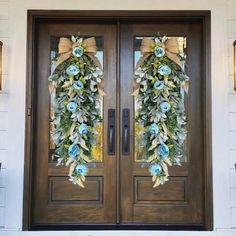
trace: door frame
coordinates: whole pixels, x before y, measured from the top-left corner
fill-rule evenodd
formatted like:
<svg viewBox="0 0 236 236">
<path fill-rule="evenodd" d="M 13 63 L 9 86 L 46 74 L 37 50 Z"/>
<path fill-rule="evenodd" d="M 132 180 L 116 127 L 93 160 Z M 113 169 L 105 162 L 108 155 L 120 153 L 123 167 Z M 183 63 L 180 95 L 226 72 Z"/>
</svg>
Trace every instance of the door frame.
<svg viewBox="0 0 236 236">
<path fill-rule="evenodd" d="M 95 230 L 113 230 L 117 229 L 134 230 L 213 230 L 213 202 L 212 179 L 212 125 L 211 102 L 211 23 L 211 11 L 124 11 L 70 10 L 28 10 L 27 27 L 27 53 L 26 96 L 25 119 L 25 150 L 24 173 L 23 219 L 23 230 L 86 230 L 90 229 Z M 205 160 L 203 168 L 205 177 L 203 181 L 205 202 L 204 203 L 204 224 L 197 226 L 188 225 L 184 226 L 172 225 L 96 225 L 73 226 L 69 225 L 51 226 L 36 226 L 32 227 L 31 210 L 32 201 L 33 163 L 32 142 L 34 135 L 35 98 L 35 79 L 37 36 L 37 28 L 39 23 L 61 23 L 94 22 L 94 21 L 102 23 L 116 22 L 119 30 L 119 21 L 132 22 L 134 19 L 135 22 L 156 21 L 163 22 L 175 20 L 181 22 L 197 21 L 202 24 L 203 33 L 202 64 L 203 86 L 204 87 L 202 99 L 204 117 L 203 121 L 204 127 L 204 152 Z"/>
</svg>

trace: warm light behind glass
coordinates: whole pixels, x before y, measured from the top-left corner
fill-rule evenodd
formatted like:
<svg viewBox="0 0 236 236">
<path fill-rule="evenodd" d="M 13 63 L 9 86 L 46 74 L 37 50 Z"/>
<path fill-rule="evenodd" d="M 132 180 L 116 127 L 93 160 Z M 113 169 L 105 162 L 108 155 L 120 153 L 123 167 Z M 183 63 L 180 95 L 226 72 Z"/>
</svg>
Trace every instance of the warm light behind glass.
<svg viewBox="0 0 236 236">
<path fill-rule="evenodd" d="M 236 39 L 233 43 L 234 51 L 234 59 L 233 57 L 234 61 L 234 65 L 232 66 L 234 66 L 233 70 L 234 68 L 234 89 L 236 92 Z"/>
<path fill-rule="evenodd" d="M 2 50 L 3 44 L 0 40 L 0 90 L 2 90 L 2 76 L 3 78 L 2 73 L 3 75 L 2 68 Z"/>
<path fill-rule="evenodd" d="M 143 150 L 141 145 L 140 144 L 139 140 L 140 134 L 144 133 L 143 132 L 142 127 L 138 122 L 135 122 L 134 127 L 135 132 L 134 143 L 135 148 L 134 149 L 134 156 L 135 162 L 142 162 L 142 160 L 141 158 Z M 140 50 L 140 46 L 143 38 L 145 36 L 136 36 L 134 39 L 134 69 L 137 62 L 141 57 L 142 55 Z M 185 36 L 179 36 L 177 38 L 179 46 L 179 52 L 182 53 L 186 54 L 187 46 L 187 37 Z M 187 162 L 187 140 L 184 145 L 185 153 L 185 155 L 181 158 L 181 162 Z M 136 114 L 139 104 L 138 104 L 136 99 L 134 97 L 134 113 Z M 149 38 L 154 39 L 154 36 L 148 36 Z M 186 113 L 188 113 L 187 108 L 187 104 L 186 105 Z M 187 100 L 186 99 L 186 104 L 187 102 Z M 170 38 L 172 37 L 167 37 Z"/>
</svg>

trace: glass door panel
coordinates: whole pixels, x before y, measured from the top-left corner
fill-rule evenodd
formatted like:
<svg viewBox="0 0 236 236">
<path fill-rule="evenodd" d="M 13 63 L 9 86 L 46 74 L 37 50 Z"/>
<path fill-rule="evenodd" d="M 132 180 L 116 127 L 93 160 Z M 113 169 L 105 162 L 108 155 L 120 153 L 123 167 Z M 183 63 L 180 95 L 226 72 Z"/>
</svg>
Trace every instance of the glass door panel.
<svg viewBox="0 0 236 236">
<path fill-rule="evenodd" d="M 145 143 L 142 142 L 142 136 L 145 135 L 145 131 L 143 127 L 139 122 L 135 121 L 134 122 L 134 145 L 135 151 L 134 158 L 135 162 L 141 162 L 145 160 L 145 150 L 144 152 Z M 147 36 L 136 36 L 134 38 L 134 71 L 135 71 L 137 63 L 142 56 L 140 49 L 141 44 L 142 40 L 144 37 L 152 39 L 156 38 L 155 37 L 155 35 L 151 36 Z M 183 56 L 186 55 L 187 50 L 187 37 L 185 36 L 178 36 L 177 38 L 179 46 L 179 51 Z M 142 105 L 143 104 L 139 103 L 136 97 L 134 97 L 134 109 L 135 119 L 136 121 L 136 117 L 137 111 Z M 181 162 L 186 162 L 187 160 L 187 140 L 183 145 L 184 151 L 185 149 L 184 154 L 180 159 Z M 185 93 L 186 98 L 185 101 L 185 108 L 187 114 L 187 94 Z M 183 64 L 182 67 L 185 68 L 185 64 Z M 168 38 L 173 38 L 170 36 L 168 36 Z"/>
<path fill-rule="evenodd" d="M 97 126 L 96 129 L 97 135 L 96 140 L 96 144 L 94 144 L 92 148 L 92 152 L 93 158 L 95 162 L 102 162 L 103 160 L 103 141 L 104 143 L 103 137 L 104 133 L 103 130 L 104 126 L 104 122 L 102 120 Z M 54 70 L 56 62 L 56 58 L 58 57 L 58 46 L 60 37 L 53 36 L 50 38 L 50 42 L 51 48 L 50 47 L 51 62 L 52 62 L 50 67 L 51 69 L 51 74 Z M 95 55 L 99 61 L 102 67 L 103 67 L 104 61 L 104 37 L 100 36 L 96 36 L 95 38 L 97 47 L 97 51 Z M 50 134 L 53 133 L 54 128 L 50 118 L 50 131 L 49 135 L 50 139 L 49 150 L 49 157 L 50 161 L 57 162 L 57 155 L 55 155 L 55 146 L 53 142 L 52 138 Z M 102 119 L 104 118 L 103 109 L 104 104 L 103 103 L 103 97 L 100 97 L 100 114 L 99 114 Z M 54 117 L 52 106 L 52 104 L 50 104 L 50 117 Z M 85 39 L 93 36 L 87 36 L 79 35 Z M 72 36 L 68 35 L 62 36 L 64 37 L 69 38 Z M 51 96 L 55 96 L 55 91 L 53 95 Z"/>
</svg>

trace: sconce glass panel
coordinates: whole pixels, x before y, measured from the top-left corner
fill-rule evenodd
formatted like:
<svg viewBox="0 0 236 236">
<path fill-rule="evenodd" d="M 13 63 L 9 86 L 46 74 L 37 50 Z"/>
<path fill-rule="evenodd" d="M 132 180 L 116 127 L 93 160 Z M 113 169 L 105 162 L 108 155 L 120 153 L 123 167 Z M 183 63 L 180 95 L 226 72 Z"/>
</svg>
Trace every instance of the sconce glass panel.
<svg viewBox="0 0 236 236">
<path fill-rule="evenodd" d="M 0 92 L 2 89 L 2 77 L 3 79 L 2 73 L 3 75 L 2 68 L 3 68 L 2 65 L 2 56 L 3 58 L 2 53 L 3 49 L 2 51 L 3 44 L 0 40 Z"/>
<path fill-rule="evenodd" d="M 234 71 L 234 89 L 236 92 L 236 39 L 233 43 L 234 51 L 234 59 L 233 57 L 234 61 L 233 67 Z"/>
</svg>

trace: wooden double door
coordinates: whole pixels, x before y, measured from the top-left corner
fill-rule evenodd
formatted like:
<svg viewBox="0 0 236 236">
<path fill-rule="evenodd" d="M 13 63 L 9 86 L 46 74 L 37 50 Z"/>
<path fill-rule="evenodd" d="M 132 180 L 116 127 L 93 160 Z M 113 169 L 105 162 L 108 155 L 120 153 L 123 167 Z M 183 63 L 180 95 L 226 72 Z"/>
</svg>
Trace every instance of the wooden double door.
<svg viewBox="0 0 236 236">
<path fill-rule="evenodd" d="M 137 23 L 124 21 L 119 23 L 42 23 L 38 25 L 35 61 L 35 79 L 33 89 L 34 94 L 32 152 L 31 217 L 31 226 L 47 226 L 75 228 L 107 226 L 121 227 L 158 227 L 167 226 L 204 227 L 206 220 L 206 215 L 204 175 L 205 152 L 204 139 L 204 116 L 203 89 L 204 85 L 202 60 L 203 34 L 201 23 L 195 22 L 143 22 Z M 158 32 L 162 35 L 178 37 L 179 46 L 181 50 L 187 54 L 187 72 L 190 78 L 190 85 L 189 92 L 186 96 L 186 107 L 188 118 L 188 137 L 186 142 L 185 155 L 181 161 L 183 165 L 170 167 L 170 174 L 169 181 L 154 189 L 147 168 L 143 167 L 137 155 L 138 147 L 135 140 L 136 124 L 134 120 L 135 112 L 135 99 L 131 94 L 133 90 L 133 76 L 135 64 L 140 57 L 140 46 L 142 38 L 155 36 Z M 48 77 L 51 72 L 50 61 L 57 52 L 57 45 L 60 37 L 74 35 L 79 32 L 84 37 L 95 36 L 98 48 L 97 56 L 103 66 L 104 74 L 104 88 L 106 95 L 103 99 L 101 114 L 103 118 L 100 135 L 101 141 L 101 148 L 95 168 L 91 167 L 88 174 L 84 189 L 77 186 L 68 181 L 68 168 L 63 166 L 56 167 L 56 159 L 53 153 L 53 146 L 50 139 L 50 99 L 48 89 Z"/>
</svg>

